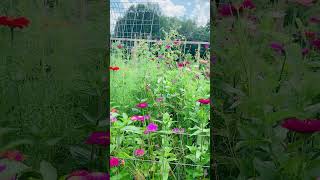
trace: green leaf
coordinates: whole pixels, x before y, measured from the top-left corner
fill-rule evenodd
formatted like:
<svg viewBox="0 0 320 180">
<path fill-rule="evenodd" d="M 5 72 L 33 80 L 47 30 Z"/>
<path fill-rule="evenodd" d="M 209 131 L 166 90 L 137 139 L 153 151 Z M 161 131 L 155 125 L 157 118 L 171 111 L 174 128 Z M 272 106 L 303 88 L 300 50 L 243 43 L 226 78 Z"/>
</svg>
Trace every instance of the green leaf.
<svg viewBox="0 0 320 180">
<path fill-rule="evenodd" d="M 264 161 L 264 162 L 256 158 L 255 157 L 254 162 L 253 160 L 254 166 L 259 173 L 260 175 L 260 179 L 262 180 L 266 180 L 275 179 L 276 169 L 276 168 L 273 162 L 269 161 Z"/>
<path fill-rule="evenodd" d="M 56 180 L 58 176 L 57 175 L 57 171 L 50 163 L 45 161 L 41 161 L 40 166 L 40 173 L 41 173 L 44 180 Z"/>
<path fill-rule="evenodd" d="M 123 128 L 122 127 L 122 131 L 133 132 L 134 133 L 141 134 L 141 128 L 140 127 L 132 126 L 127 126 Z"/>
<path fill-rule="evenodd" d="M 33 141 L 26 139 L 22 139 L 24 140 L 19 140 L 12 142 L 8 144 L 3 147 L 0 148 L 0 152 L 15 148 L 16 147 L 20 145 L 24 145 L 29 144 L 29 145 L 33 144 Z"/>
<path fill-rule="evenodd" d="M 46 144 L 50 146 L 52 146 L 58 143 L 62 138 L 63 137 L 56 137 L 58 138 L 53 138 L 46 141 Z"/>
</svg>

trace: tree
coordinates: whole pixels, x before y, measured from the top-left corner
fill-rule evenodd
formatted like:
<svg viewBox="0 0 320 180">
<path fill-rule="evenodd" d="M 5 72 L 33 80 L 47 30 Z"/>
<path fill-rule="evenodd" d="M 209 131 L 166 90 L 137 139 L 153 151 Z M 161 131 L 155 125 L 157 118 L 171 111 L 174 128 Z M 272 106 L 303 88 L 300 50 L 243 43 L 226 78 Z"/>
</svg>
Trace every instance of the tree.
<svg viewBox="0 0 320 180">
<path fill-rule="evenodd" d="M 117 21 L 115 27 L 114 31 L 114 35 L 117 37 L 128 38 L 150 38 L 159 37 L 160 35 L 160 13 L 158 5 L 152 4 L 140 4 L 136 5 L 132 5 L 127 11 L 124 16 Z"/>
</svg>

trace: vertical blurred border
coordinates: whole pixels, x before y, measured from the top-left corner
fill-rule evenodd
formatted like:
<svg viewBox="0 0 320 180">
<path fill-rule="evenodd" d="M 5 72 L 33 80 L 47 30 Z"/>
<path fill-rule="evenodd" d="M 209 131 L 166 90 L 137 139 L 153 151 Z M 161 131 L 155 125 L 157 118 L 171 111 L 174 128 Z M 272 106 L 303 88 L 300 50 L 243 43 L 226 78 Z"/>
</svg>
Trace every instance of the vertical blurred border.
<svg viewBox="0 0 320 180">
<path fill-rule="evenodd" d="M 110 28 L 110 0 L 106 0 L 106 12 L 107 10 L 106 23 L 107 30 L 106 35 L 107 33 L 106 42 L 106 67 L 108 67 L 110 66 L 110 35 L 111 37 Z M 106 85 L 106 89 L 107 91 L 105 99 L 106 107 L 106 111 L 109 112 L 110 112 L 110 72 L 109 68 L 107 68 L 106 73 L 107 71 L 106 80 L 107 78 Z M 106 150 L 107 150 L 107 154 L 109 154 L 109 155 L 106 160 L 108 163 L 109 166 L 110 154 L 110 145 L 109 145 Z M 108 114 L 107 119 L 109 125 L 107 131 L 110 132 L 110 114 L 109 116 Z M 108 165 L 107 170 L 108 174 L 110 172 L 110 168 Z"/>
<path fill-rule="evenodd" d="M 218 179 L 216 163 L 215 154 L 215 148 L 214 129 L 214 95 L 213 91 L 214 87 L 213 81 L 214 75 L 213 77 L 214 67 L 214 61 L 213 61 L 215 56 L 214 51 L 215 44 L 214 39 L 214 26 L 215 22 L 214 17 L 214 12 L 216 9 L 216 1 L 214 0 L 210 0 L 210 42 L 211 46 L 210 51 L 210 97 L 210 104 L 211 108 L 210 109 L 210 121 L 211 119 L 210 126 L 210 150 L 211 154 L 210 163 L 210 174 L 211 172 L 210 179 L 218 180 L 216 179 Z"/>
</svg>

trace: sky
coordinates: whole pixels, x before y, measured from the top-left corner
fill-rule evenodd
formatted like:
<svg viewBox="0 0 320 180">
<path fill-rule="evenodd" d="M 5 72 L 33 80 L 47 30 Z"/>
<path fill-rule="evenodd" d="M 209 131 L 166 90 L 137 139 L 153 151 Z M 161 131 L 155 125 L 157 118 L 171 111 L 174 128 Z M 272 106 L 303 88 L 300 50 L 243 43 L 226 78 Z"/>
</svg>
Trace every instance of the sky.
<svg viewBox="0 0 320 180">
<path fill-rule="evenodd" d="M 111 0 L 111 8 L 112 6 L 112 2 L 124 2 L 120 4 L 124 5 L 122 6 L 131 5 L 130 2 L 158 2 L 160 6 L 161 10 L 166 16 L 182 18 L 191 19 L 195 20 L 198 26 L 202 26 L 206 24 L 209 20 L 210 14 L 210 4 L 209 0 Z M 111 24 L 116 21 L 115 19 L 111 19 Z M 114 17 L 111 14 L 111 18 Z"/>
<path fill-rule="evenodd" d="M 210 1 L 208 0 L 158 0 L 162 9 L 163 12 L 168 16 L 173 16 L 190 19 L 194 19 L 199 26 L 205 25 L 209 20 L 210 14 Z"/>
</svg>

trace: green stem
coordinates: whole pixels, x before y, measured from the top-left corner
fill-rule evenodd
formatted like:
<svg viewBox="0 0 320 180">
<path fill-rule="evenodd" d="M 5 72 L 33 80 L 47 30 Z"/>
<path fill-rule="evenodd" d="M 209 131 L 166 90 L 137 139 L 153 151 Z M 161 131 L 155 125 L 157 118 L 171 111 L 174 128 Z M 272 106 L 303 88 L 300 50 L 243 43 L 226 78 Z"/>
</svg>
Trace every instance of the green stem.
<svg viewBox="0 0 320 180">
<path fill-rule="evenodd" d="M 278 81 L 278 86 L 276 88 L 276 93 L 278 93 L 280 89 L 282 77 L 284 70 L 284 69 L 286 62 L 287 58 L 285 53 L 284 58 L 282 65 L 281 70 Z"/>
</svg>

